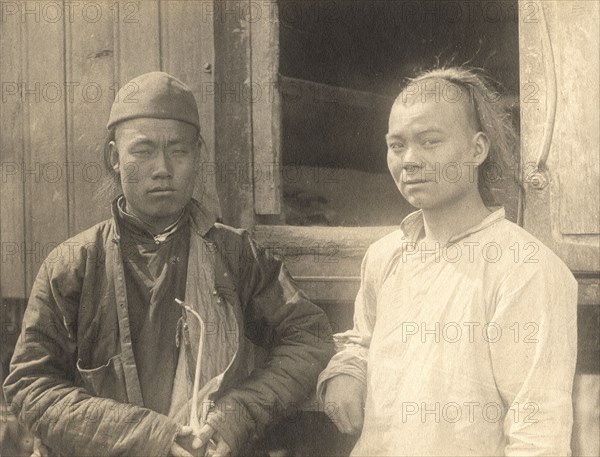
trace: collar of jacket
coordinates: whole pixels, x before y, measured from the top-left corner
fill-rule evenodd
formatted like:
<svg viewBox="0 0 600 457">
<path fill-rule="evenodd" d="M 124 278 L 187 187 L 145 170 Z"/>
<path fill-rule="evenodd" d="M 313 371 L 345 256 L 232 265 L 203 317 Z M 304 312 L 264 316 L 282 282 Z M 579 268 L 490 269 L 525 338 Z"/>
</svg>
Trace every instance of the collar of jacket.
<svg viewBox="0 0 600 457">
<path fill-rule="evenodd" d="M 192 229 L 202 237 L 204 237 L 217 221 L 216 215 L 211 213 L 196 200 L 192 198 L 188 204 L 189 206 L 191 220 L 192 224 L 191 225 Z M 118 206 L 118 200 L 122 197 L 122 193 L 112 201 L 111 207 L 111 211 L 115 229 L 113 237 L 114 241 L 119 242 L 121 235 L 121 222 L 118 216 L 119 211 Z"/>
<path fill-rule="evenodd" d="M 114 286 L 118 304 L 117 311 L 121 349 L 121 357 L 128 400 L 131 403 L 143 406 L 143 401 L 131 339 L 131 332 L 127 302 L 127 298 L 124 269 L 119 257 L 111 258 L 109 263 L 116 265 L 114 280 Z M 216 221 L 216 217 L 208 214 L 196 200 L 191 199 L 189 206 L 190 219 L 192 230 L 203 240 Z M 120 219 L 118 215 L 118 196 L 112 203 L 112 217 L 114 226 L 113 241 L 118 244 L 120 239 Z M 214 284 L 210 284 L 210 289 L 215 289 Z M 115 251 L 109 249 L 109 254 Z M 191 281 L 192 285 L 197 281 Z M 188 268 L 188 275 L 191 273 Z"/>
<path fill-rule="evenodd" d="M 487 216 L 479 223 L 459 233 L 455 234 L 449 238 L 448 243 L 455 243 L 462 239 L 467 237 L 472 234 L 482 230 L 505 218 L 505 211 L 504 207 L 488 207 L 491 213 Z M 419 235 L 424 228 L 424 222 L 422 210 L 418 210 L 406 216 L 399 226 L 403 235 L 403 239 L 407 239 L 411 242 L 416 242 Z"/>
</svg>

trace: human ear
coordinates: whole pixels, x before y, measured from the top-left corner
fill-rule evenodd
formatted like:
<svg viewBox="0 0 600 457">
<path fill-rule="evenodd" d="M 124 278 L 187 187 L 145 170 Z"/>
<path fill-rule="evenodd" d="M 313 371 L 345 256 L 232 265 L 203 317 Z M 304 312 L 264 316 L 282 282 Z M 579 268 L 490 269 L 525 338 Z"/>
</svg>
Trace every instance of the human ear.
<svg viewBox="0 0 600 457">
<path fill-rule="evenodd" d="M 109 150 L 110 162 L 113 169 L 117 174 L 119 171 L 119 153 L 115 141 L 110 141 L 108 145 L 109 146 Z"/>
<path fill-rule="evenodd" d="M 474 159 L 477 165 L 481 165 L 485 161 L 488 156 L 490 147 L 490 143 L 489 139 L 486 134 L 480 131 L 481 132 L 477 132 L 473 138 L 474 152 Z"/>
<path fill-rule="evenodd" d="M 195 142 L 196 153 L 200 156 L 201 152 L 206 152 L 207 146 L 205 141 L 202 135 L 199 133 L 197 138 Z"/>
<path fill-rule="evenodd" d="M 208 152 L 207 145 L 202 135 L 198 134 L 198 137 L 194 145 L 194 153 L 196 165 L 196 168 L 199 169 L 202 163 L 202 159 L 206 160 L 208 156 L 207 157 Z"/>
</svg>

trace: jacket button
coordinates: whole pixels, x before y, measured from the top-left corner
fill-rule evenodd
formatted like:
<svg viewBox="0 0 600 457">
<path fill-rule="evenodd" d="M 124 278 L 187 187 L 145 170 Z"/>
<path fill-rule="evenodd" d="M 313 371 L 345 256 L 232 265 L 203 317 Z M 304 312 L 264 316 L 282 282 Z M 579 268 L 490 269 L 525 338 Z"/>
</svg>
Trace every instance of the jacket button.
<svg viewBox="0 0 600 457">
<path fill-rule="evenodd" d="M 212 296 L 217 296 L 217 291 L 215 290 L 213 290 L 212 294 L 214 295 Z"/>
</svg>

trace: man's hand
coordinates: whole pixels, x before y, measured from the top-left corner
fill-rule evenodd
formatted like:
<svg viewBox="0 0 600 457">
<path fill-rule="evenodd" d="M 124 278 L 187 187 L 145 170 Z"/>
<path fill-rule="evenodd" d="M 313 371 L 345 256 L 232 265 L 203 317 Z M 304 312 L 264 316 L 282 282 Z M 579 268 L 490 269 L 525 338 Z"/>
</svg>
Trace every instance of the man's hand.
<svg viewBox="0 0 600 457">
<path fill-rule="evenodd" d="M 43 444 L 39 438 L 35 437 L 34 436 L 34 441 L 33 452 L 30 457 L 48 457 L 50 456 L 50 452 L 48 448 Z"/>
<path fill-rule="evenodd" d="M 366 389 L 362 382 L 350 375 L 341 374 L 334 377 L 327 381 L 324 399 L 327 406 L 325 409 L 328 416 L 336 425 L 342 433 L 351 434 L 355 434 L 360 433 L 363 424 Z"/>
<path fill-rule="evenodd" d="M 192 443 L 192 447 L 195 449 L 199 449 L 206 446 L 206 450 L 205 455 L 212 457 L 229 457 L 231 454 L 231 448 L 216 432 L 214 428 L 209 424 L 205 424 L 201 429 L 198 436 L 195 437 Z M 216 448 L 214 445 L 216 440 Z"/>
<path fill-rule="evenodd" d="M 186 450 L 181 444 L 176 441 L 179 439 L 186 438 L 190 436 L 192 432 L 192 428 L 189 426 L 182 426 L 175 439 L 170 449 L 169 456 L 176 457 L 195 457 L 191 453 Z"/>
</svg>

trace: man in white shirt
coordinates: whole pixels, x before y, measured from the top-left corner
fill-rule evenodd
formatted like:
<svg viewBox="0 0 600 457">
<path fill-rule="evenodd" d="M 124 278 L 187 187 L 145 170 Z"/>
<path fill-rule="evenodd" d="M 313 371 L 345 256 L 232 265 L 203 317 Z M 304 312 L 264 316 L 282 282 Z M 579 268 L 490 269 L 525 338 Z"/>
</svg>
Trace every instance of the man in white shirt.
<svg viewBox="0 0 600 457">
<path fill-rule="evenodd" d="M 486 206 L 483 172 L 487 163 L 497 163 L 513 152 L 517 141 L 510 119 L 503 111 L 497 95 L 481 76 L 459 67 L 434 70 L 411 81 L 402 91 L 392 107 L 387 137 L 389 169 L 403 197 L 420 210 L 407 216 L 398 230 L 371 245 L 363 261 L 360 290 L 356 299 L 353 329 L 336 336 L 337 353 L 319 377 L 318 396 L 342 433 L 361 433 L 352 456 L 411 455 L 569 455 L 572 420 L 571 397 L 577 350 L 576 308 L 577 283 L 565 264 L 537 239 L 505 218 L 503 209 Z"/>
</svg>

